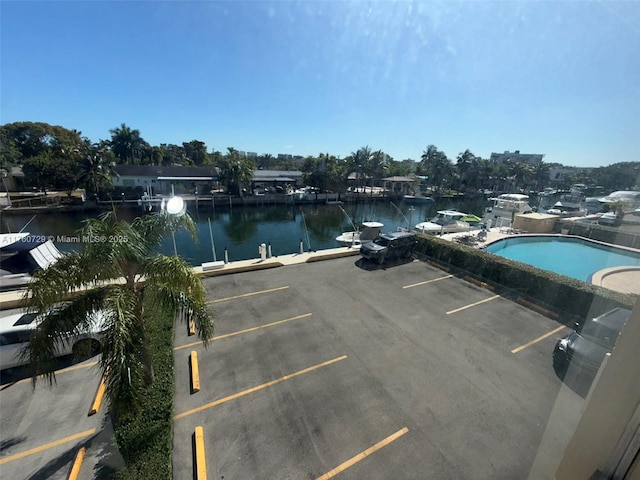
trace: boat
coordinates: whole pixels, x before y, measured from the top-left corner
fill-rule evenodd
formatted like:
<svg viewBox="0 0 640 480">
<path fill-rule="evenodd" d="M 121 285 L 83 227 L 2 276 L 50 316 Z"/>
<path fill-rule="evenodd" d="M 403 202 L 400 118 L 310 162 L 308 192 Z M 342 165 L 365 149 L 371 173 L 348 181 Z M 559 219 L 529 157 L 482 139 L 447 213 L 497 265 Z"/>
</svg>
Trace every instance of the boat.
<svg viewBox="0 0 640 480">
<path fill-rule="evenodd" d="M 478 227 L 473 227 L 467 222 L 462 219 L 468 216 L 468 214 L 452 210 L 444 210 L 436 212 L 438 214 L 429 221 L 416 224 L 415 229 L 421 232 L 436 235 L 469 231 Z"/>
<path fill-rule="evenodd" d="M 360 246 L 361 244 L 369 242 L 373 240 L 380 234 L 381 230 L 384 226 L 381 222 L 362 222 L 362 230 L 344 232 L 336 238 L 337 242 L 344 246 Z"/>
<path fill-rule="evenodd" d="M 56 262 L 63 255 L 53 243 L 52 237 L 41 235 L 34 235 L 22 232 L 23 233 L 10 233 L 0 234 L 0 290 L 11 290 L 23 288 L 31 281 L 31 274 L 38 268 L 44 269 Z"/>
<path fill-rule="evenodd" d="M 509 193 L 500 195 L 488 199 L 494 202 L 492 206 L 487 208 L 484 215 L 484 220 L 488 227 L 499 227 L 508 224 L 510 225 L 518 214 L 532 213 L 533 209 L 529 204 L 529 195 Z"/>
<path fill-rule="evenodd" d="M 434 201 L 433 197 L 429 196 L 415 195 L 405 195 L 404 194 L 403 199 L 405 203 L 419 203 L 432 202 Z"/>
<path fill-rule="evenodd" d="M 553 205 L 552 207 L 545 212 L 551 215 L 557 215 L 563 218 L 578 217 L 582 217 L 587 214 L 587 210 L 582 207 L 580 203 L 564 200 L 560 200 Z"/>
</svg>

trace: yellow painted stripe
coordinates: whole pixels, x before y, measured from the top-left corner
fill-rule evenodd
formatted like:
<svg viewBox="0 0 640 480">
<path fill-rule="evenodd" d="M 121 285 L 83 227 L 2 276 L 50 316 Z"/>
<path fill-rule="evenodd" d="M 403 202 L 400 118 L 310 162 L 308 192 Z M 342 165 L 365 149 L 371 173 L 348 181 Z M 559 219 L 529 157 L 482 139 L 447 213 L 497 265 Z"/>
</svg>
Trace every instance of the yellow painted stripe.
<svg viewBox="0 0 640 480">
<path fill-rule="evenodd" d="M 77 370 L 91 367 L 98 364 L 97 360 L 92 362 L 90 362 L 77 365 L 56 371 L 55 374 L 57 375 Z M 27 378 L 11 383 L 7 384 L 1 387 L 0 390 L 1 391 L 13 385 L 23 384 L 24 383 L 31 382 L 31 378 Z"/>
<path fill-rule="evenodd" d="M 452 275 L 446 275 L 448 276 L 441 277 L 434 279 L 417 283 L 404 286 L 401 288 L 405 289 L 414 287 L 431 283 L 446 279 L 451 278 L 454 276 Z"/>
<path fill-rule="evenodd" d="M 501 295 L 495 295 L 493 296 L 488 298 L 456 309 L 446 312 L 447 315 L 459 312 L 469 308 L 494 300 L 501 297 L 499 296 Z"/>
<path fill-rule="evenodd" d="M 199 371 L 197 353 L 196 351 L 192 351 L 190 355 L 191 371 L 191 379 L 192 393 L 196 393 L 196 392 L 200 391 Z"/>
<path fill-rule="evenodd" d="M 83 460 L 86 452 L 86 448 L 82 446 L 78 451 L 68 477 L 68 480 L 77 480 L 79 475 Z"/>
<path fill-rule="evenodd" d="M 289 288 L 289 286 L 284 286 L 282 287 L 278 287 L 276 288 L 259 291 L 238 295 L 219 299 L 207 302 L 207 304 L 219 303 L 240 298 L 243 298 L 257 295 L 269 293 L 277 291 L 284 290 Z"/>
<path fill-rule="evenodd" d="M 348 357 L 344 355 L 333 359 L 284 376 L 266 383 L 259 385 L 237 393 L 193 409 L 186 411 L 175 416 L 174 419 L 177 420 L 188 416 L 236 399 L 277 384 L 293 378 L 313 371 L 343 360 Z"/>
<path fill-rule="evenodd" d="M 96 429 L 89 430 L 72 435 L 43 445 L 23 452 L 10 455 L 6 457 L 0 458 L 0 465 L 16 460 L 35 454 L 39 453 L 52 448 L 89 436 L 96 433 Z"/>
<path fill-rule="evenodd" d="M 531 341 L 512 350 L 511 349 L 511 353 L 515 354 L 545 339 L 550 336 L 551 336 L 568 327 L 561 326 Z"/>
<path fill-rule="evenodd" d="M 103 375 L 100 382 L 95 394 L 94 399 L 88 413 L 88 416 L 91 416 L 97 413 L 100 408 L 106 389 L 106 375 Z"/>
<path fill-rule="evenodd" d="M 204 443 L 204 435 L 202 426 L 197 426 L 194 433 L 195 439 L 195 447 L 196 453 L 195 457 L 196 461 L 196 480 L 207 480 L 206 465 L 206 459 Z"/>
<path fill-rule="evenodd" d="M 317 480 L 327 480 L 334 477 L 340 473 L 354 465 L 373 453 L 394 441 L 408 432 L 408 428 L 406 427 L 387 437 L 366 450 L 360 453 L 318 478 Z"/>
<path fill-rule="evenodd" d="M 238 331 L 223 335 L 215 336 L 210 339 L 210 341 L 214 341 L 232 337 L 238 335 L 274 326 L 297 320 L 310 317 L 313 313 L 307 313 L 301 315 L 259 326 L 246 329 Z M 175 347 L 174 346 L 174 351 L 175 351 L 192 347 L 199 345 L 203 343 L 203 341 L 199 341 Z"/>
</svg>

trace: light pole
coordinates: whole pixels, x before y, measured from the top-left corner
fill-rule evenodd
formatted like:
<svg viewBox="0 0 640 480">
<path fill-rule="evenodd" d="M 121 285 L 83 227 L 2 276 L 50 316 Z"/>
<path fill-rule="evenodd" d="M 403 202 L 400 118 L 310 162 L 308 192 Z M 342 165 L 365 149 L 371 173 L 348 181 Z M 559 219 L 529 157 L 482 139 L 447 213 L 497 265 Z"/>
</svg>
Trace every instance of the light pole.
<svg viewBox="0 0 640 480">
<path fill-rule="evenodd" d="M 180 217 L 186 213 L 186 202 L 179 196 L 172 196 L 164 205 L 164 201 L 161 208 L 169 215 L 176 217 Z M 177 256 L 177 247 L 175 237 L 175 232 L 173 226 L 171 230 L 174 250 L 174 255 Z"/>
</svg>

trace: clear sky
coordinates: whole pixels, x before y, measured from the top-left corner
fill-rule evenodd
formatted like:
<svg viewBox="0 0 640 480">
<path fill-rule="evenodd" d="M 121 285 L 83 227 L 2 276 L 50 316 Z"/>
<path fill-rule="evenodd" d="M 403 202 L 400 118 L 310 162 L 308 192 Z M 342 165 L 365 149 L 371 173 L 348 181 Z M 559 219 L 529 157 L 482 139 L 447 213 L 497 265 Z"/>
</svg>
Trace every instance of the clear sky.
<svg viewBox="0 0 640 480">
<path fill-rule="evenodd" d="M 153 145 L 201 140 L 211 149 L 223 151 L 228 147 L 259 153 L 313 155 L 323 152 L 343 157 L 363 146 L 383 150 L 397 160 L 418 159 L 429 144 L 434 144 L 453 160 L 465 148 L 482 157 L 506 150 L 545 154 L 545 162 L 579 166 L 599 166 L 624 161 L 640 161 L 640 2 L 520 1 L 417 2 L 279 1 L 134 1 L 1 1 L 0 122 L 39 121 L 79 130 L 93 141 L 110 138 L 109 130 L 125 123 Z"/>
</svg>

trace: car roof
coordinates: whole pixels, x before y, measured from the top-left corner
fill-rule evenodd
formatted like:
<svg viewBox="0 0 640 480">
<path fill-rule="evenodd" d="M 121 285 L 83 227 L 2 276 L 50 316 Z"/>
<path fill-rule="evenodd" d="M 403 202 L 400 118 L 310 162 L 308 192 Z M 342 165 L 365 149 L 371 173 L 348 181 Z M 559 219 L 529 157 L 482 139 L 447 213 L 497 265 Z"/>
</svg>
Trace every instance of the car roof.
<svg viewBox="0 0 640 480">
<path fill-rule="evenodd" d="M 619 331 L 623 328 L 630 316 L 631 310 L 626 309 L 622 308 L 615 308 L 593 319 L 593 321 L 605 326 L 609 328 L 614 330 Z"/>
<path fill-rule="evenodd" d="M 390 239 L 395 239 L 405 237 L 413 237 L 414 235 L 413 233 L 407 232 L 388 232 L 390 233 L 381 234 L 381 238 L 382 237 L 392 240 Z"/>
</svg>

